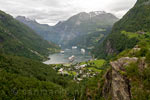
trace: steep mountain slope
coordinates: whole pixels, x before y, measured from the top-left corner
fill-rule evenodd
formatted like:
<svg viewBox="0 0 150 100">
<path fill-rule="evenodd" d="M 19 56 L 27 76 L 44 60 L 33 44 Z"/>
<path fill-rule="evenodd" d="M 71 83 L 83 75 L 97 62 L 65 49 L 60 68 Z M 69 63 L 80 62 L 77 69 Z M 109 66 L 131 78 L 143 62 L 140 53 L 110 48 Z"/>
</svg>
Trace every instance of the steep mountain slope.
<svg viewBox="0 0 150 100">
<path fill-rule="evenodd" d="M 78 46 L 80 48 L 84 48 L 90 51 L 100 43 L 103 42 L 103 41 L 108 35 L 111 31 L 111 27 L 107 27 L 106 29 L 101 29 L 94 31 L 94 32 L 79 36 L 71 40 L 72 41 L 66 44 L 69 46 Z"/>
<path fill-rule="evenodd" d="M 51 43 L 51 41 L 57 43 L 58 39 L 59 41 L 60 36 L 58 34 L 57 36 L 57 32 L 56 34 L 54 30 L 53 32 L 53 26 L 50 26 L 46 24 L 39 24 L 36 20 L 32 20 L 23 16 L 20 16 L 16 17 L 17 20 L 25 24 L 32 29 L 39 35 L 45 39 L 46 40 L 50 41 Z"/>
<path fill-rule="evenodd" d="M 115 16 L 109 13 L 101 12 L 93 12 L 87 13 L 83 12 L 81 13 L 80 13 L 70 18 L 66 21 L 58 23 L 55 27 L 54 27 L 57 32 L 61 34 L 61 38 L 60 43 L 63 43 L 64 45 L 68 43 L 68 41 L 71 42 L 71 40 L 77 37 L 77 38 L 83 35 L 89 34 L 93 32 L 95 32 L 95 30 L 106 29 L 107 27 L 111 27 L 115 21 L 116 22 L 118 20 Z"/>
<path fill-rule="evenodd" d="M 136 37 L 130 38 L 128 38 L 128 36 L 124 34 L 123 33 L 122 35 L 123 31 L 129 32 L 133 32 L 130 34 L 144 34 L 146 32 L 150 32 L 150 27 L 149 29 L 150 23 L 150 1 L 148 0 L 138 0 L 134 7 L 119 21 L 116 23 L 115 24 L 112 30 L 112 33 L 105 39 L 103 43 L 98 46 L 93 52 L 96 55 L 98 55 L 98 57 L 104 57 L 116 54 L 124 50 L 125 49 L 134 47 L 138 40 Z"/>
<path fill-rule="evenodd" d="M 29 58 L 40 59 L 42 58 L 43 59 L 47 54 L 51 52 L 51 53 L 55 51 L 58 47 L 52 43 L 49 42 L 49 43 L 41 38 L 41 37 L 36 34 L 35 32 L 25 25 L 19 22 L 9 15 L 1 11 L 0 12 L 0 49 L 1 47 L 0 51 L 4 53 L 16 55 L 20 56 L 24 56 Z"/>
<path fill-rule="evenodd" d="M 112 26 L 118 19 L 113 15 L 112 14 L 101 11 L 96 11 L 98 12 L 89 12 L 91 13 L 82 12 L 78 14 L 73 16 L 67 20 L 62 22 L 60 21 L 59 23 L 52 27 L 50 25 L 47 29 L 48 26 L 42 25 L 37 23 L 37 22 L 26 19 L 28 18 L 21 17 L 17 17 L 16 19 L 24 23 L 30 27 L 42 36 L 47 40 L 49 40 L 61 45 L 66 46 L 79 45 L 79 43 L 76 43 L 75 45 L 74 41 L 79 41 L 83 39 L 85 40 L 83 41 L 88 41 L 83 37 L 86 35 L 91 34 L 95 32 L 102 32 L 106 30 L 106 31 L 110 30 Z M 101 35 L 100 33 L 99 36 Z M 80 38 L 82 39 L 77 39 Z M 104 33 L 103 35 L 105 35 Z"/>
</svg>

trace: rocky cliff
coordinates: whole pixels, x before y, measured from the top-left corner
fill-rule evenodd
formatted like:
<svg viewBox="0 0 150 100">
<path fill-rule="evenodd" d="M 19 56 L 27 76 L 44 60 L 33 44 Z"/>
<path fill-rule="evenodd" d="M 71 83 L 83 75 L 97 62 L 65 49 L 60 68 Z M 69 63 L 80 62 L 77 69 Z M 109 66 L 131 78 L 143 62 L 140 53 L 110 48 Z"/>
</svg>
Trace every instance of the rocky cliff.
<svg viewBox="0 0 150 100">
<path fill-rule="evenodd" d="M 106 74 L 105 77 L 105 84 L 103 88 L 103 96 L 104 96 L 106 100 L 110 99 L 110 96 L 112 100 L 131 100 L 132 96 L 131 89 L 132 88 L 130 84 L 131 84 L 132 80 L 128 77 L 126 76 L 128 76 L 126 71 L 126 66 L 128 66 L 133 63 L 138 63 L 138 70 L 143 70 L 147 66 L 145 62 L 145 58 L 141 58 L 133 57 L 132 58 L 128 57 L 123 57 L 115 61 L 110 62 L 110 63 L 112 67 Z"/>
</svg>

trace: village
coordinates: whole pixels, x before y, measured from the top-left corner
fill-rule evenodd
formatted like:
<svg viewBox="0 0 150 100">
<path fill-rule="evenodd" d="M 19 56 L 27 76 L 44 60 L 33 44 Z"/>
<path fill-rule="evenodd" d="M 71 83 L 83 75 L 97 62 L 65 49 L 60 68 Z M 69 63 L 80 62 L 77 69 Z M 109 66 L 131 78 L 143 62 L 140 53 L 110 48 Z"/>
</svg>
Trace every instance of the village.
<svg viewBox="0 0 150 100">
<path fill-rule="evenodd" d="M 85 79 L 94 77 L 95 76 L 99 74 L 103 69 L 103 65 L 105 64 L 105 60 L 94 60 L 90 61 L 84 62 L 73 64 L 74 63 L 62 64 L 57 64 L 53 65 L 53 69 L 57 71 L 57 73 L 62 75 L 65 76 L 69 76 L 74 80 L 78 82 L 79 82 Z"/>
</svg>

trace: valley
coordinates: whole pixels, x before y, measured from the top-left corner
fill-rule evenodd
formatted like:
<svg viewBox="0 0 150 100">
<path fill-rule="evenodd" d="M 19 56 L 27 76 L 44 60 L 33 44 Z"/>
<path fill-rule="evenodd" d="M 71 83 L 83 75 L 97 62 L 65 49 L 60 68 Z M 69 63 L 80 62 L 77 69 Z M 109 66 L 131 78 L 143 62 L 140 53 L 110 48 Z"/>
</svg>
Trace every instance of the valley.
<svg viewBox="0 0 150 100">
<path fill-rule="evenodd" d="M 14 17 L 0 10 L 0 100 L 150 100 L 150 12 L 150 0 L 138 0 L 135 4 L 121 19 L 117 18 L 114 14 L 103 11 L 80 12 L 63 21 L 59 20 L 55 25 L 51 26 L 47 24 L 42 24 L 34 19 L 29 18 L 22 15 L 20 16 Z M 43 13 L 35 16 L 42 20 L 46 16 L 53 20 L 53 15 L 47 16 Z M 30 11 L 30 16 L 36 12 Z M 40 0 L 36 3 L 42 2 Z M 38 9 L 43 10 L 37 7 Z"/>
</svg>

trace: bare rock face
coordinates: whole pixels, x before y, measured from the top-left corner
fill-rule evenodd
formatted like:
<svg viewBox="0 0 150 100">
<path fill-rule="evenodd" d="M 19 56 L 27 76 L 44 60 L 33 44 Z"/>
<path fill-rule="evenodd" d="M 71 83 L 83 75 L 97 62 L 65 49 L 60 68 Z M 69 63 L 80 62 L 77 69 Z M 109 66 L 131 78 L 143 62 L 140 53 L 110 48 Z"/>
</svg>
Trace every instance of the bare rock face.
<svg viewBox="0 0 150 100">
<path fill-rule="evenodd" d="M 127 75 L 121 74 L 125 72 L 125 66 L 129 65 L 130 63 L 134 63 L 138 62 L 138 58 L 134 57 L 132 58 L 126 57 L 122 57 L 124 58 L 121 58 L 116 61 L 114 61 L 110 63 L 112 67 L 112 69 L 106 73 L 105 77 L 106 81 L 105 79 L 105 84 L 103 90 L 103 95 L 106 100 L 109 98 L 107 97 L 111 95 L 112 98 L 110 99 L 115 100 L 131 100 L 130 85 L 129 79 L 125 76 Z"/>
<path fill-rule="evenodd" d="M 124 58 L 121 58 L 118 60 L 110 63 L 112 67 L 112 100 L 129 100 L 131 99 L 130 86 L 129 81 L 126 76 L 121 74 L 121 72 L 124 72 L 125 70 L 124 66 L 126 66 L 130 64 L 131 63 L 136 63 L 138 60 L 139 59 L 135 57 L 131 58 L 127 57 L 122 57 Z"/>
<path fill-rule="evenodd" d="M 112 70 L 108 70 L 106 74 L 105 75 L 105 83 L 104 81 L 105 85 L 104 83 L 102 94 L 103 92 L 103 96 L 106 100 L 110 99 L 108 98 L 112 96 Z"/>
</svg>

